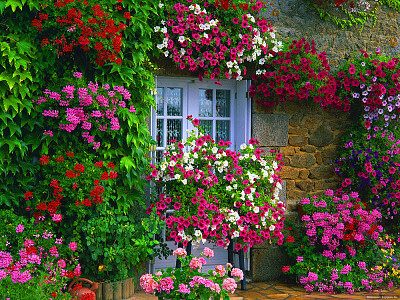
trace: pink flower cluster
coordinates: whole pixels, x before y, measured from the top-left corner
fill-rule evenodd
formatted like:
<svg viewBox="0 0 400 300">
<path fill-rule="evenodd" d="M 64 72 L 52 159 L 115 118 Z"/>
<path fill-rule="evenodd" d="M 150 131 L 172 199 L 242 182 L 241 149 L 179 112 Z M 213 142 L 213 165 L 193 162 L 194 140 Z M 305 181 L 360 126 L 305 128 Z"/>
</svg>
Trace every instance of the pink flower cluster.
<svg viewBox="0 0 400 300">
<path fill-rule="evenodd" d="M 249 13 L 243 14 L 240 19 L 236 17 L 231 19 L 232 24 L 222 24 L 221 21 L 205 11 L 210 4 L 206 1 L 203 9 L 198 3 L 187 6 L 177 2 L 167 17 L 167 20 L 163 20 L 164 27 L 155 26 L 155 31 L 159 32 L 162 43 L 157 45 L 164 55 L 173 59 L 177 66 L 182 70 L 186 68 L 194 72 L 199 72 L 199 78 L 207 77 L 213 80 L 218 77 L 222 76 L 228 79 L 233 78 L 240 80 L 247 70 L 244 65 L 245 60 L 253 61 L 262 56 L 268 57 L 272 56 L 280 49 L 270 25 L 266 19 L 255 17 Z M 263 7 L 262 1 L 258 1 L 250 6 L 252 12 L 260 12 Z M 232 34 L 232 28 L 236 29 L 237 33 Z"/>
<path fill-rule="evenodd" d="M 107 132 L 111 135 L 111 131 L 118 131 L 120 128 L 119 118 L 117 116 L 120 112 L 126 110 L 127 115 L 135 113 L 135 108 L 131 105 L 128 109 L 126 102 L 131 99 L 131 94 L 123 86 L 114 86 L 113 91 L 107 83 L 101 87 L 96 83 L 90 82 L 87 86 L 81 87 L 76 87 L 72 85 L 67 85 L 63 87 L 61 93 L 54 92 L 48 89 L 44 90 L 45 97 L 39 97 L 36 104 L 45 108 L 42 115 L 53 119 L 58 125 L 50 130 L 45 130 L 44 135 L 52 136 L 57 127 L 63 131 L 72 132 L 79 128 L 82 132 L 81 137 L 89 144 L 93 144 L 93 149 L 98 149 L 101 143 L 95 141 L 96 135 L 103 136 L 102 132 Z M 80 78 L 76 75 L 73 76 Z"/>
</svg>

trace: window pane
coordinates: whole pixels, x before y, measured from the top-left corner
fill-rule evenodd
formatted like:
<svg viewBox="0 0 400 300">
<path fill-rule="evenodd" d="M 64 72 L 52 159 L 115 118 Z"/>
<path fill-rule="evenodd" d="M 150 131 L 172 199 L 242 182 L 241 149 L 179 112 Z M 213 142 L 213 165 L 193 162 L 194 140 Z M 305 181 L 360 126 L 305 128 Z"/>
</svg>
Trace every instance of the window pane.
<svg viewBox="0 0 400 300">
<path fill-rule="evenodd" d="M 209 136 L 213 137 L 213 121 L 211 120 L 200 120 L 200 126 L 204 129 L 205 133 L 205 135 L 211 135 Z"/>
<path fill-rule="evenodd" d="M 157 150 L 156 153 L 156 164 L 159 164 L 162 160 L 162 156 L 164 152 L 164 150 Z"/>
<path fill-rule="evenodd" d="M 213 115 L 213 90 L 211 89 L 199 89 L 199 117 L 212 117 Z"/>
<path fill-rule="evenodd" d="M 166 94 L 167 108 L 167 115 L 170 116 L 182 116 L 182 88 L 167 88 Z"/>
<path fill-rule="evenodd" d="M 182 120 L 167 120 L 167 144 L 170 144 L 170 141 L 174 139 L 179 140 L 183 139 L 182 138 Z"/>
<path fill-rule="evenodd" d="M 216 116 L 219 117 L 230 117 L 230 90 L 216 90 Z"/>
<path fill-rule="evenodd" d="M 157 122 L 157 132 L 156 139 L 158 148 L 159 147 L 164 147 L 163 143 L 164 131 L 164 120 L 162 119 L 158 119 Z"/>
<path fill-rule="evenodd" d="M 158 93 L 156 97 L 157 99 L 157 115 L 162 116 L 164 115 L 164 88 L 157 88 Z"/>
<path fill-rule="evenodd" d="M 217 120 L 216 123 L 216 140 L 217 142 L 220 140 L 229 141 L 230 139 L 230 121 L 221 120 Z"/>
</svg>

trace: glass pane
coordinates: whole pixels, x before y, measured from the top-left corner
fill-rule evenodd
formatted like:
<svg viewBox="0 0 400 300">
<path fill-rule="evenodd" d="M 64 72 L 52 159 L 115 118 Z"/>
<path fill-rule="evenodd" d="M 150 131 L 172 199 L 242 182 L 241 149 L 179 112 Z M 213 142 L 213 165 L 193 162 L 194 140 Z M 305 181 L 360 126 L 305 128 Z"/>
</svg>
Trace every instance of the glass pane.
<svg viewBox="0 0 400 300">
<path fill-rule="evenodd" d="M 164 152 L 164 150 L 157 150 L 156 153 L 156 164 L 159 164 L 162 160 L 162 156 Z"/>
<path fill-rule="evenodd" d="M 182 116 L 182 88 L 167 88 L 166 94 L 167 108 L 167 115 L 170 116 Z"/>
<path fill-rule="evenodd" d="M 205 135 L 211 135 L 209 136 L 213 137 L 213 121 L 211 120 L 200 120 L 200 126 L 204 129 Z"/>
<path fill-rule="evenodd" d="M 156 97 L 157 101 L 157 115 L 162 116 L 164 115 L 164 88 L 157 88 L 158 93 Z"/>
<path fill-rule="evenodd" d="M 159 147 L 163 147 L 164 128 L 164 120 L 162 119 L 157 119 L 157 132 L 156 139 L 158 148 Z"/>
<path fill-rule="evenodd" d="M 202 117 L 212 117 L 213 115 L 213 90 L 211 89 L 199 89 L 199 116 Z"/>
<path fill-rule="evenodd" d="M 179 120 L 167 120 L 167 144 L 170 144 L 171 140 L 175 139 L 177 140 L 181 140 L 182 138 L 182 120 L 178 119 Z"/>
<path fill-rule="evenodd" d="M 221 120 L 217 120 L 216 123 L 216 140 L 217 142 L 220 140 L 229 141 L 230 139 L 230 121 Z"/>
<path fill-rule="evenodd" d="M 230 117 L 230 90 L 216 90 L 216 116 L 219 117 Z"/>
</svg>

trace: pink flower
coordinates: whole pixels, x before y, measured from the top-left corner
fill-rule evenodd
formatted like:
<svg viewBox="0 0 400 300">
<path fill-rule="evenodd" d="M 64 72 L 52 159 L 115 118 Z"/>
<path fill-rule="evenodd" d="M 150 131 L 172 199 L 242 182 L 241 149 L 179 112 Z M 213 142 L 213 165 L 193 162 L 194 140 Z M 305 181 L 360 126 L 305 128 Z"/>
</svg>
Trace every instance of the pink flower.
<svg viewBox="0 0 400 300">
<path fill-rule="evenodd" d="M 24 226 L 21 224 L 19 224 L 16 228 L 16 233 L 20 233 L 24 231 Z"/>
<path fill-rule="evenodd" d="M 153 278 L 151 274 L 144 274 L 146 275 L 142 275 L 140 279 L 140 285 L 147 294 L 154 294 L 156 289 L 158 288 L 158 284 Z"/>
<path fill-rule="evenodd" d="M 79 79 L 80 78 L 82 78 L 82 73 L 78 72 L 75 72 L 74 71 L 73 76 Z"/>
<path fill-rule="evenodd" d="M 182 257 L 186 257 L 187 253 L 185 249 L 181 248 L 177 248 L 177 249 L 173 251 L 173 255 L 175 256 Z"/>
<path fill-rule="evenodd" d="M 202 265 L 202 264 L 199 258 L 193 257 L 190 263 L 189 262 L 189 267 L 192 269 L 201 269 Z"/>
<path fill-rule="evenodd" d="M 66 267 L 66 263 L 63 259 L 59 259 L 57 263 L 60 268 L 64 269 Z"/>
<path fill-rule="evenodd" d="M 69 243 L 69 247 L 72 251 L 76 251 L 77 249 L 77 243 L 75 242 L 71 242 Z"/>
<path fill-rule="evenodd" d="M 62 215 L 60 214 L 54 214 L 52 218 L 53 221 L 57 223 L 62 221 Z"/>
<path fill-rule="evenodd" d="M 226 268 L 225 270 L 224 266 L 220 265 L 217 265 L 215 268 L 216 272 L 221 276 L 219 277 L 223 277 L 226 273 Z"/>
<path fill-rule="evenodd" d="M 205 247 L 203 251 L 204 255 L 209 258 L 214 257 L 214 251 L 207 247 Z"/>
<path fill-rule="evenodd" d="M 237 268 L 233 268 L 231 272 L 231 275 L 238 278 L 239 280 L 243 280 L 244 276 L 243 271 Z"/>
<path fill-rule="evenodd" d="M 192 121 L 194 126 L 199 126 L 199 120 L 197 119 L 193 119 L 193 121 Z"/>
<path fill-rule="evenodd" d="M 225 279 L 224 279 L 222 288 L 227 291 L 233 293 L 237 287 L 237 285 L 234 279 L 232 278 L 227 278 Z"/>
</svg>

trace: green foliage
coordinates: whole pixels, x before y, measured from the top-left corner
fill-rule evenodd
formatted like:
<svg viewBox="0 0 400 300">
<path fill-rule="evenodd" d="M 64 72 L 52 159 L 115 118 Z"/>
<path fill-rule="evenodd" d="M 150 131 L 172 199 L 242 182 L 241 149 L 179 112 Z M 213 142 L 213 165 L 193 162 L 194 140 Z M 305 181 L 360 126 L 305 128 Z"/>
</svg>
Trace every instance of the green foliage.
<svg viewBox="0 0 400 300">
<path fill-rule="evenodd" d="M 86 275 L 104 281 L 117 281 L 134 275 L 134 268 L 141 262 L 155 253 L 154 247 L 158 245 L 158 241 L 153 240 L 154 235 L 159 233 L 160 223 L 159 217 L 137 218 L 132 214 L 124 214 L 122 210 L 113 207 L 108 203 L 104 203 L 95 210 L 90 219 L 81 225 L 83 236 L 84 248 L 87 249 L 80 257 L 86 262 L 84 271 Z"/>
</svg>

